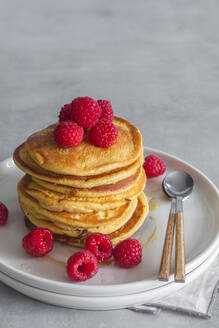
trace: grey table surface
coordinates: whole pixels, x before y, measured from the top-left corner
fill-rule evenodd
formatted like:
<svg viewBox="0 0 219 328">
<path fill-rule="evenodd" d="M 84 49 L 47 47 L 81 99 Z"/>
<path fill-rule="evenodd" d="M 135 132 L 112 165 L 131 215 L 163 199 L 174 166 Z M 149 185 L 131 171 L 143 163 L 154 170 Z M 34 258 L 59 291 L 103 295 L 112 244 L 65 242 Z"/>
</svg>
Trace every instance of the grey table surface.
<svg viewBox="0 0 219 328">
<path fill-rule="evenodd" d="M 219 152 L 218 142 L 219 110 L 219 22 L 218 18 L 219 2 L 215 0 L 186 0 L 130 1 L 85 0 L 81 1 L 53 0 L 23 1 L 9 0 L 0 2 L 0 115 L 0 160 L 10 156 L 14 148 L 25 139 L 28 135 L 54 121 L 61 106 L 75 97 L 88 95 L 95 98 L 106 98 L 111 100 L 117 115 L 124 117 L 136 124 L 143 135 L 144 145 L 156 148 L 178 156 L 189 162 L 201 170 L 219 187 L 219 172 L 218 168 Z M 93 312 L 60 308 L 44 304 L 26 297 L 0 283 L 0 327 L 82 327 L 135 327 L 139 326 L 162 327 L 165 321 L 165 326 L 218 327 L 219 319 L 219 297 L 217 297 L 212 318 L 208 321 L 168 312 L 163 312 L 157 316 L 135 313 L 128 310 Z"/>
</svg>

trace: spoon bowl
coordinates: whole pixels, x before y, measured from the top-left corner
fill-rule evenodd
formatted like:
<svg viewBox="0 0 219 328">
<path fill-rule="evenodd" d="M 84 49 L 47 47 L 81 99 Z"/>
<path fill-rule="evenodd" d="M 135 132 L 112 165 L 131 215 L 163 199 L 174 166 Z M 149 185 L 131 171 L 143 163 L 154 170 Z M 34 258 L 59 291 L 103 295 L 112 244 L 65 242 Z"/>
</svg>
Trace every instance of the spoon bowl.
<svg viewBox="0 0 219 328">
<path fill-rule="evenodd" d="M 175 197 L 180 197 L 184 199 L 188 197 L 189 197 L 192 192 L 194 186 L 194 182 L 192 176 L 187 173 L 183 171 L 173 171 L 166 176 L 163 181 L 163 188 L 165 192 L 168 196 L 172 198 Z"/>
</svg>

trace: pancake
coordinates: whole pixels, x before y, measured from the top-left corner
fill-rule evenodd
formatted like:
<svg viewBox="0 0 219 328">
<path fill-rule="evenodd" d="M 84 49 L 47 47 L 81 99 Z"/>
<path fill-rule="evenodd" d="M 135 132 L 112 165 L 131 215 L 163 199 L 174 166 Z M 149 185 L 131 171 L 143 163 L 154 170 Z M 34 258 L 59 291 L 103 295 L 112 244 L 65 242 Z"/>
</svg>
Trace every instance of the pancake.
<svg viewBox="0 0 219 328">
<path fill-rule="evenodd" d="M 60 228 L 53 223 L 53 222 L 45 220 L 45 219 L 34 216 L 31 212 L 25 211 L 26 212 L 25 217 L 27 221 L 28 218 L 28 221 L 32 223 L 35 227 L 47 228 L 51 230 L 53 234 L 64 235 L 66 235 L 70 237 L 74 237 L 81 238 L 83 234 L 87 236 L 88 234 L 87 230 L 85 229 L 75 229 L 71 231 L 66 230 L 66 231 Z"/>
<path fill-rule="evenodd" d="M 143 169 L 141 175 L 141 176 L 138 182 L 130 189 L 126 192 L 122 192 L 116 195 L 101 197 L 92 198 L 82 197 L 73 197 L 70 195 L 57 192 L 49 190 L 39 185 L 32 181 L 30 176 L 25 176 L 21 179 L 20 184 L 22 189 L 29 195 L 38 201 L 41 206 L 51 211 L 55 211 L 78 212 L 86 213 L 88 212 L 101 210 L 114 209 L 137 197 L 141 193 L 144 188 L 145 184 L 145 174 Z"/>
<path fill-rule="evenodd" d="M 71 197 L 85 197 L 90 198 L 97 197 L 110 196 L 119 194 L 129 190 L 133 187 L 134 184 L 138 182 L 142 174 L 142 166 L 139 166 L 139 167 L 135 173 L 135 174 L 116 183 L 90 188 L 78 188 L 66 186 L 58 184 L 51 183 L 43 180 L 32 177 L 32 180 L 39 186 L 43 187 L 43 188 L 48 190 L 58 192 L 67 195 Z"/>
<path fill-rule="evenodd" d="M 13 157 L 15 163 L 21 170 L 30 175 L 38 179 L 60 185 L 69 186 L 77 188 L 91 188 L 110 184 L 114 184 L 131 176 L 133 176 L 142 164 L 143 160 L 143 151 L 142 149 L 136 161 L 129 165 L 121 169 L 117 169 L 107 173 L 108 174 L 95 175 L 87 177 L 87 176 L 82 177 L 80 176 L 64 175 L 60 175 L 46 170 L 41 168 L 38 164 L 33 161 L 29 155 L 26 149 L 25 143 L 24 143 L 15 149 Z"/>
<path fill-rule="evenodd" d="M 131 236 L 141 227 L 144 222 L 149 210 L 147 200 L 143 192 L 138 198 L 138 203 L 136 208 L 131 218 L 121 227 L 109 235 L 111 241 L 114 245 L 127 238 Z M 56 240 L 71 246 L 84 247 L 84 242 L 88 234 L 87 230 L 75 231 L 74 236 L 72 232 L 62 230 L 58 228 L 53 224 L 44 220 L 40 220 L 36 218 L 32 215 L 25 216 L 25 222 L 27 226 L 31 229 L 38 227 L 46 227 L 50 229 L 54 234 L 55 241 Z M 95 233 L 95 230 L 91 231 Z"/>
<path fill-rule="evenodd" d="M 69 229 L 74 228 L 85 228 L 89 231 L 94 227 L 100 232 L 105 233 L 109 233 L 116 230 L 129 220 L 133 213 L 137 205 L 137 198 L 129 202 L 122 206 L 112 210 L 101 211 L 97 211 L 92 213 L 75 213 L 61 212 L 49 211 L 41 207 L 38 202 L 24 192 L 18 189 L 19 199 L 20 205 L 26 216 L 28 216 L 28 212 L 32 214 L 36 217 L 45 219 L 54 223 L 58 223 L 68 225 Z"/>
<path fill-rule="evenodd" d="M 126 167 L 137 161 L 142 150 L 142 137 L 138 129 L 133 125 L 127 121 L 121 118 L 115 117 L 113 121 L 118 130 L 118 138 L 116 143 L 110 147 L 106 148 L 97 147 L 90 143 L 88 135 L 89 132 L 85 130 L 83 141 L 78 146 L 69 148 L 63 148 L 57 145 L 54 139 L 53 133 L 56 123 L 46 128 L 31 135 L 26 142 L 26 150 L 35 163 L 44 169 L 58 174 L 82 176 L 91 176 L 111 172 L 112 170 L 119 169 Z"/>
<path fill-rule="evenodd" d="M 113 244 L 117 244 L 121 241 L 130 237 L 141 227 L 145 220 L 149 211 L 149 207 L 146 196 L 145 195 L 143 191 L 138 198 L 138 203 L 136 209 L 131 218 L 126 224 L 117 230 L 110 234 L 110 240 L 111 238 Z"/>
<path fill-rule="evenodd" d="M 105 213 L 96 212 L 95 215 L 80 215 L 77 219 L 76 216 L 78 215 L 69 215 L 69 213 L 63 212 L 62 213 L 56 212 L 49 212 L 44 209 L 38 211 L 35 207 L 27 206 L 26 202 L 19 198 L 21 208 L 27 217 L 30 214 L 39 219 L 43 219 L 52 223 L 58 227 L 65 227 L 65 230 L 73 231 L 77 228 L 81 230 L 81 229 L 85 229 L 92 232 L 95 227 L 96 231 L 107 234 L 112 232 L 120 228 L 123 224 L 129 220 L 133 213 L 136 207 L 137 203 L 137 199 L 131 203 L 124 206 L 115 212 L 111 210 L 106 218 L 104 215 Z"/>
</svg>

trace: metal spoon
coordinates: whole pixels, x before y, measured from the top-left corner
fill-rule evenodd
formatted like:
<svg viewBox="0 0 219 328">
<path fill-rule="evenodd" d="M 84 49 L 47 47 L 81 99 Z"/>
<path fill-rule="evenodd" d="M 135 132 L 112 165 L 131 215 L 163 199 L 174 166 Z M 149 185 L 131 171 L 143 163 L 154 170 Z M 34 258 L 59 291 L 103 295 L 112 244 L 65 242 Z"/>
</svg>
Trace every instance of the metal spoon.
<svg viewBox="0 0 219 328">
<path fill-rule="evenodd" d="M 160 269 L 159 278 L 163 280 L 168 280 L 169 276 L 171 255 L 172 251 L 173 238 L 174 234 L 174 222 L 176 222 L 176 247 L 175 270 L 175 281 L 180 282 L 185 282 L 184 244 L 183 219 L 183 201 L 191 195 L 194 186 L 194 182 L 191 176 L 187 173 L 183 171 L 173 171 L 167 175 L 163 181 L 163 188 L 165 192 L 168 196 L 172 198 L 171 210 L 168 223 L 163 251 Z"/>
</svg>

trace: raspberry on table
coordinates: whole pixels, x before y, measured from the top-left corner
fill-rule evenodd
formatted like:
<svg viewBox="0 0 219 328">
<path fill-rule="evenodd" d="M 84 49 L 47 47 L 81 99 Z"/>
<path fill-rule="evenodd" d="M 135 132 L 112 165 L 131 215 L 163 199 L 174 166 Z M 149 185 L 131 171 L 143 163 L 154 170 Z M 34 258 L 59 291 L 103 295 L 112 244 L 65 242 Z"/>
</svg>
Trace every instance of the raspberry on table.
<svg viewBox="0 0 219 328">
<path fill-rule="evenodd" d="M 108 120 L 102 119 L 91 129 L 89 133 L 89 137 L 91 141 L 95 146 L 105 148 L 109 147 L 116 143 L 118 136 L 118 130 L 114 124 Z"/>
<path fill-rule="evenodd" d="M 61 109 L 59 115 L 59 121 L 63 121 L 72 120 L 72 109 L 71 104 L 65 104 Z"/>
<path fill-rule="evenodd" d="M 113 109 L 112 108 L 111 104 L 109 100 L 97 100 L 97 102 L 101 109 L 101 114 L 100 119 L 106 119 L 112 122 L 114 117 Z"/>
<path fill-rule="evenodd" d="M 128 239 L 124 240 L 118 244 L 116 246 L 113 250 L 113 254 L 115 262 L 117 265 L 123 268 L 129 268 L 133 267 L 137 265 L 141 262 L 142 258 L 142 249 L 141 245 L 138 240 L 134 239 Z"/>
<path fill-rule="evenodd" d="M 85 128 L 89 128 L 94 126 L 98 121 L 100 117 L 101 113 L 101 109 L 98 104 L 95 100 L 89 97 L 79 97 L 75 99 L 74 99 L 71 104 L 72 108 L 72 119 L 77 123 Z"/>
<path fill-rule="evenodd" d="M 108 235 L 100 233 L 92 233 L 86 238 L 85 245 L 85 249 L 87 249 L 91 251 L 96 257 L 99 263 L 107 260 L 112 256 L 112 244 Z"/>
<path fill-rule="evenodd" d="M 88 250 L 83 250 L 72 255 L 68 260 L 66 269 L 68 274 L 71 279 L 78 281 L 84 281 L 93 277 L 98 271 L 98 263 L 97 259 L 93 253 Z"/>
<path fill-rule="evenodd" d="M 47 254 L 53 249 L 54 239 L 52 232 L 49 229 L 45 228 L 36 228 L 31 231 L 25 236 L 24 237 L 22 241 L 23 248 L 25 249 L 27 253 L 35 257 L 39 257 L 43 256 Z"/>
<path fill-rule="evenodd" d="M 7 221 L 8 217 L 8 209 L 1 201 L 0 204 L 0 226 L 4 225 Z"/>
<path fill-rule="evenodd" d="M 76 123 L 72 121 L 65 121 L 61 122 L 55 127 L 54 132 L 54 138 L 57 144 L 64 148 L 67 148 L 76 146 L 80 144 L 83 138 L 84 132 L 83 127 L 80 126 Z"/>
<path fill-rule="evenodd" d="M 143 168 L 144 166 L 145 173 L 148 178 L 156 177 L 162 175 L 166 170 L 166 166 L 163 160 L 161 159 L 157 156 L 152 154 L 152 155 L 147 156 L 144 161 Z"/>
</svg>

